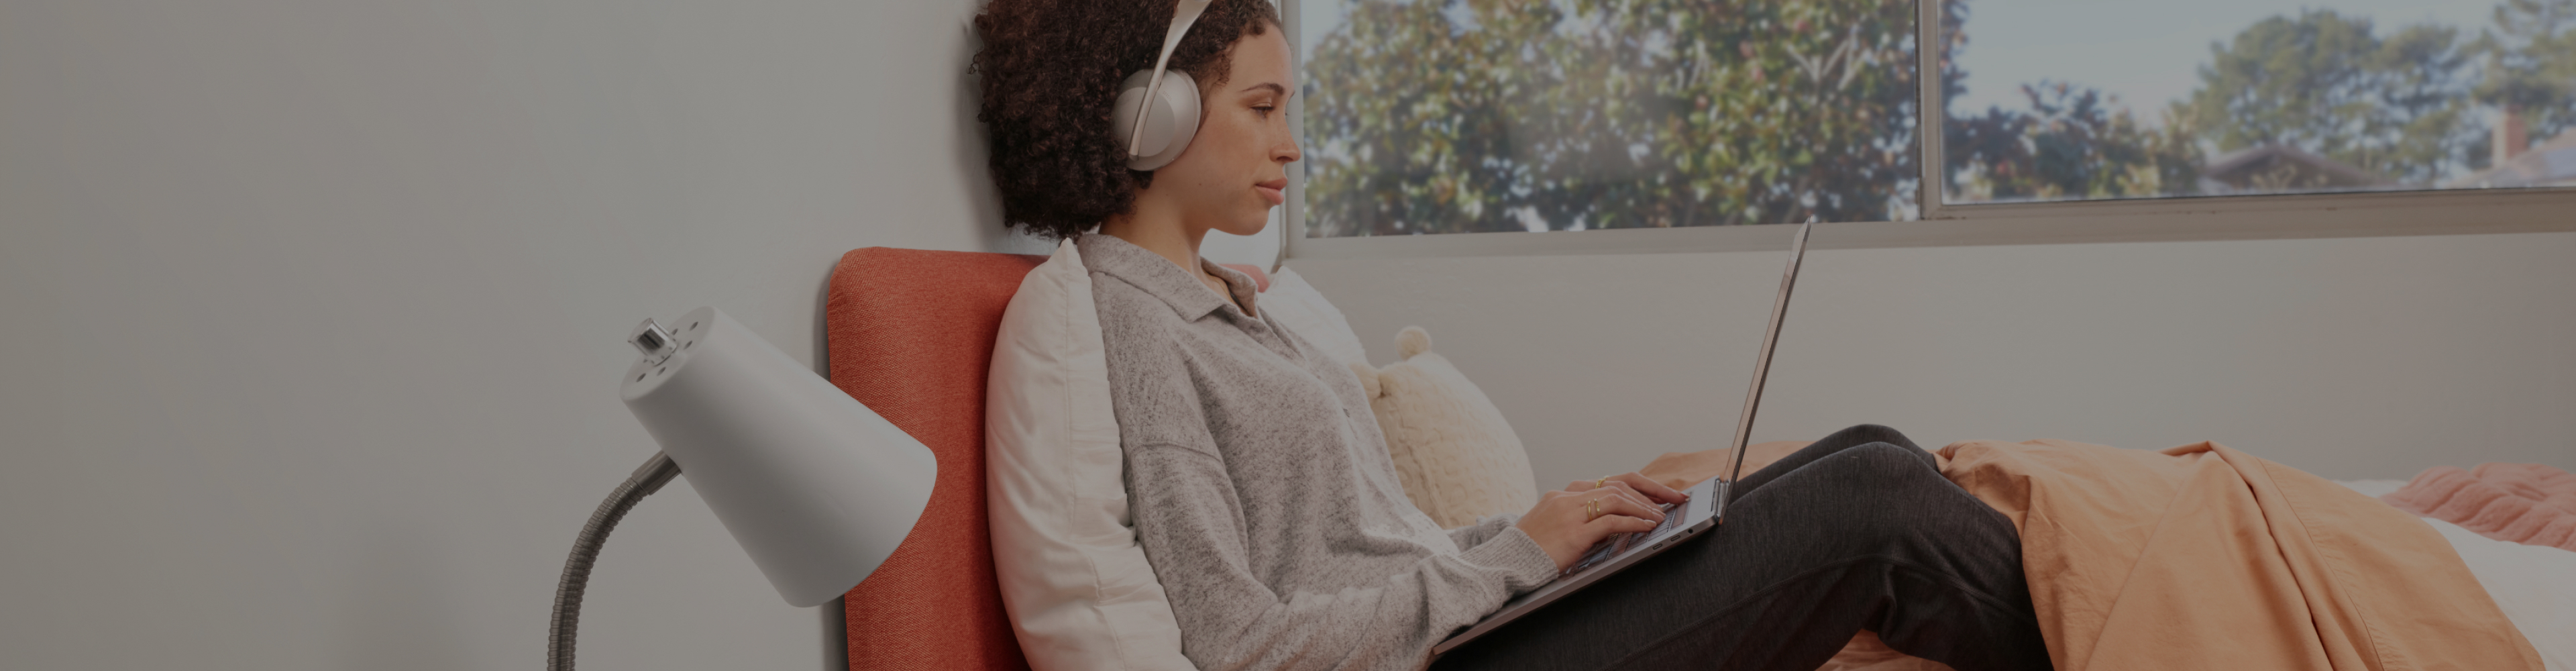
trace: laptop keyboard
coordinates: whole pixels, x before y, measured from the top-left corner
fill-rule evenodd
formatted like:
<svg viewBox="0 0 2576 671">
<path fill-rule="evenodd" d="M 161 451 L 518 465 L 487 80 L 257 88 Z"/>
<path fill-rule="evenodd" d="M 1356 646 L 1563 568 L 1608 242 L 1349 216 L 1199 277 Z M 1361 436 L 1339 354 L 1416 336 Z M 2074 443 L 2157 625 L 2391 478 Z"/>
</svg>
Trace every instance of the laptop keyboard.
<svg viewBox="0 0 2576 671">
<path fill-rule="evenodd" d="M 1642 541 L 1660 536 L 1678 525 L 1686 515 L 1673 504 L 1663 504 L 1661 508 L 1665 514 L 1664 519 L 1653 529 L 1648 531 L 1617 534 L 1605 539 L 1594 546 L 1575 562 L 1559 573 L 1559 578 L 1573 575 L 1598 565 Z"/>
</svg>

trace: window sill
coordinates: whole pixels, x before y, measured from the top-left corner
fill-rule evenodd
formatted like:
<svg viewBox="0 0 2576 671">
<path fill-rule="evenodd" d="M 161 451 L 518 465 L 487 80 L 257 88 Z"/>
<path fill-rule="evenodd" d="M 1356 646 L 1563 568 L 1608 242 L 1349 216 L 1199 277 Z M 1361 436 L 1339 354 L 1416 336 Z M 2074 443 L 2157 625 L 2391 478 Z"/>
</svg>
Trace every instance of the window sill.
<svg viewBox="0 0 2576 671">
<path fill-rule="evenodd" d="M 2486 190 L 2232 197 L 1941 206 L 1930 221 L 1832 223 L 1818 227 L 1809 246 L 1826 249 L 2332 238 L 2576 231 L 2576 189 Z M 1291 230 L 1286 258 L 1364 259 L 1435 257 L 1776 251 L 1785 249 L 1794 228 L 1783 224 L 1531 233 L 1489 233 L 1309 239 Z"/>
</svg>

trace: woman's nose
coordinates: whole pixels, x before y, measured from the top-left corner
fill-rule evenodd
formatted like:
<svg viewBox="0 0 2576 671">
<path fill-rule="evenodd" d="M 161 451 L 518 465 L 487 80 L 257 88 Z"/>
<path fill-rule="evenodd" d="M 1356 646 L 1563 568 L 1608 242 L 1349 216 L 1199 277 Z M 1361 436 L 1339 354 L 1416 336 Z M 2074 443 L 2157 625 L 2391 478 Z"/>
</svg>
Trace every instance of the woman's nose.
<svg viewBox="0 0 2576 671">
<path fill-rule="evenodd" d="M 1302 152 L 1293 139 L 1283 143 L 1272 151 L 1272 156 L 1275 161 L 1282 163 L 1296 162 L 1302 159 Z"/>
</svg>

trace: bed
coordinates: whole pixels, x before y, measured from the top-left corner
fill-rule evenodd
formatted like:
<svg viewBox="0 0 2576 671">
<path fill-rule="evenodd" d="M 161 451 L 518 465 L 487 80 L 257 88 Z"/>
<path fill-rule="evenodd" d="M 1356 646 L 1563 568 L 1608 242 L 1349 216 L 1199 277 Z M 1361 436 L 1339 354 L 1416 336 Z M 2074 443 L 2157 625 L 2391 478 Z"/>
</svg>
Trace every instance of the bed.
<svg viewBox="0 0 2576 671">
<path fill-rule="evenodd" d="M 984 381 L 1000 316 L 1023 276 L 1044 257 L 998 254 L 867 248 L 846 253 L 829 285 L 825 331 L 832 382 L 920 440 L 935 453 L 941 466 L 928 511 L 901 547 L 866 581 L 849 592 L 844 602 L 851 669 L 1029 669 L 1016 641 L 998 591 L 986 528 L 983 449 Z M 2576 671 L 2576 552 L 2491 541 L 2452 524 L 2432 522 L 2515 626 L 2525 633 L 2552 671 Z M 2386 493 L 2397 481 L 2355 481 L 2340 484 L 2365 494 Z M 1922 668 L 1923 661 L 1887 659 L 1873 669 Z"/>
</svg>

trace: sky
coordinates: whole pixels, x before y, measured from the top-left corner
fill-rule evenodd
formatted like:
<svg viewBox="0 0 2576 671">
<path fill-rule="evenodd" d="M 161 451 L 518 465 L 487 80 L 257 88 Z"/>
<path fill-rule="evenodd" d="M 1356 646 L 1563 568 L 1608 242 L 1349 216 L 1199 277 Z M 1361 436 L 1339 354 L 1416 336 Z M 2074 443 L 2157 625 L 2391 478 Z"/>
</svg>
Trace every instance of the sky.
<svg viewBox="0 0 2576 671">
<path fill-rule="evenodd" d="M 1287 4 L 1296 6 L 1285 8 L 1287 13 L 1295 14 L 1291 19 L 1302 24 L 1297 53 L 1301 55 L 1313 53 L 1313 48 L 1322 36 L 1341 23 L 1341 0 L 1282 0 Z"/>
<path fill-rule="evenodd" d="M 2142 122 L 2154 125 L 2165 102 L 2185 97 L 2197 83 L 2196 67 L 2208 61 L 2211 43 L 2227 40 L 2248 25 L 2274 15 L 2294 14 L 2307 7 L 2373 18 L 2383 36 L 2403 25 L 2433 21 L 2473 31 L 2490 25 L 2494 0 L 2331 0 L 2320 2 L 2285 0 L 1973 0 L 1967 29 L 1970 43 L 1958 60 L 1969 74 L 1967 95 L 1951 101 L 1950 109 L 1964 114 L 1990 106 L 2025 107 L 2017 85 L 2043 79 L 2076 82 L 2119 95 L 2122 106 L 2135 110 Z M 1340 0 L 1301 0 L 1293 10 L 1302 24 L 1300 53 L 1311 53 L 1315 42 L 1340 22 Z"/>
</svg>

